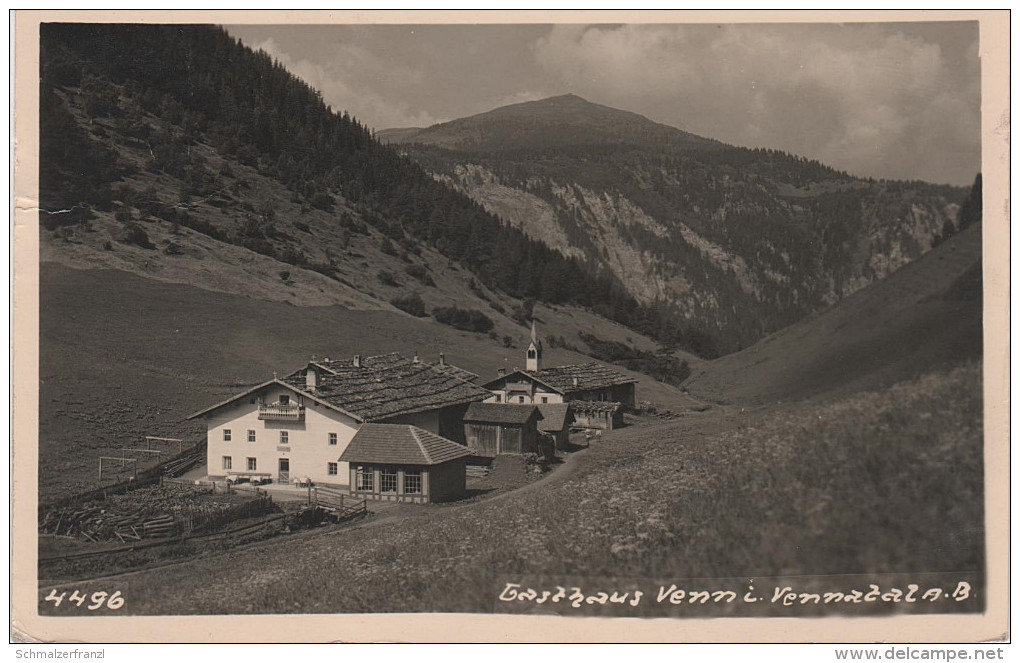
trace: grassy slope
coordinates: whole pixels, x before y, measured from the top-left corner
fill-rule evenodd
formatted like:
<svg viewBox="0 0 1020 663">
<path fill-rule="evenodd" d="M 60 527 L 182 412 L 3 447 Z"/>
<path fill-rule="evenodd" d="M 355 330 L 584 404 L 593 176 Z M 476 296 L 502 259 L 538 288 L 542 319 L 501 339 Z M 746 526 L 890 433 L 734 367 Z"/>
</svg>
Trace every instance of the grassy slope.
<svg viewBox="0 0 1020 663">
<path fill-rule="evenodd" d="M 398 523 L 383 521 L 333 535 L 276 541 L 256 548 L 100 583 L 105 591 L 121 590 L 130 600 L 130 614 L 278 612 L 490 611 L 505 578 L 564 575 L 587 586 L 612 577 L 658 579 L 793 574 L 959 571 L 980 569 L 982 556 L 980 370 L 972 366 L 829 403 L 813 403 L 742 414 L 722 408 L 660 426 L 637 426 L 612 434 L 581 457 L 575 471 L 553 476 L 528 489 L 473 506 L 424 508 Z"/>
<path fill-rule="evenodd" d="M 829 309 L 775 333 L 746 350 L 707 363 L 685 384 L 693 394 L 718 401 L 762 402 L 803 399 L 821 392 L 850 392 L 884 386 L 960 360 L 980 358 L 982 350 L 981 226 L 972 226 L 917 260 Z"/>
<path fill-rule="evenodd" d="M 502 342 L 391 311 L 351 310 L 339 306 L 301 307 L 147 279 L 121 271 L 72 269 L 55 263 L 44 263 L 41 272 L 41 317 L 40 400 L 43 413 L 40 423 L 40 479 L 43 498 L 68 493 L 95 482 L 96 458 L 133 445 L 144 434 L 195 438 L 203 433 L 202 425 L 182 421 L 186 415 L 272 376 L 273 371 L 288 372 L 305 363 L 313 353 L 322 356 L 370 355 L 396 351 L 434 361 L 442 350 L 449 361 L 489 379 L 500 365 L 523 365 L 525 330 L 515 326 L 515 349 L 504 349 Z M 570 337 L 579 329 L 595 329 L 600 336 L 651 344 L 634 333 L 579 310 L 538 308 L 537 315 L 552 332 Z M 640 376 L 639 398 L 678 410 L 691 400 L 673 388 Z M 558 349 L 546 351 L 550 365 L 588 360 L 581 355 Z"/>
</svg>

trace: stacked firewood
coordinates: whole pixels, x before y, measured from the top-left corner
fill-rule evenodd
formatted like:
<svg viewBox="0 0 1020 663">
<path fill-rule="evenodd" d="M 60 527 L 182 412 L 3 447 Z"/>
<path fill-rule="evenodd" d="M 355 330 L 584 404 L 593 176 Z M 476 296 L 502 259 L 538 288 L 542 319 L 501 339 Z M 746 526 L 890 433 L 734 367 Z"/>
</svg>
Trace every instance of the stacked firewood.
<svg viewBox="0 0 1020 663">
<path fill-rule="evenodd" d="M 170 536 L 176 532 L 176 522 L 174 516 L 167 513 L 154 514 L 146 511 L 144 505 L 127 512 L 116 512 L 97 505 L 58 508 L 47 512 L 40 526 L 41 533 L 77 537 L 95 542 L 104 541 L 127 541 Z"/>
</svg>

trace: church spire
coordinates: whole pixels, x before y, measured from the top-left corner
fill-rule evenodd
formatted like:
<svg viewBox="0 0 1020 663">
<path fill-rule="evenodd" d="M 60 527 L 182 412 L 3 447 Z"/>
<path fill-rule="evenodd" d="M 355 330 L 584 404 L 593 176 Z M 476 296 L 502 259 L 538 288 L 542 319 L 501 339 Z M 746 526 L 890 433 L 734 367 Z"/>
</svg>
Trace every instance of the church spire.
<svg viewBox="0 0 1020 663">
<path fill-rule="evenodd" d="M 526 370 L 531 371 L 540 371 L 542 368 L 542 344 L 537 332 L 535 320 L 533 318 L 531 329 L 531 341 L 527 350 L 527 355 Z"/>
</svg>

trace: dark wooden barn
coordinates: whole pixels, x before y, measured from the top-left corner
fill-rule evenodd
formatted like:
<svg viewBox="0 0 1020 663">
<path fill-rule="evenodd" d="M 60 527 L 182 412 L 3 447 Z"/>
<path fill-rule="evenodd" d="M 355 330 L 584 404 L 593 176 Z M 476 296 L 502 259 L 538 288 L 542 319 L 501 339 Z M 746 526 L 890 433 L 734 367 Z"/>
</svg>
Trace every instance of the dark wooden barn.
<svg viewBox="0 0 1020 663">
<path fill-rule="evenodd" d="M 471 453 L 466 447 L 415 426 L 394 424 L 363 424 L 339 459 L 350 464 L 350 491 L 352 495 L 378 500 L 420 503 L 451 501 L 463 497 L 466 487 L 466 459 Z"/>
<path fill-rule="evenodd" d="M 467 445 L 473 455 L 481 457 L 491 457 L 506 454 L 538 453 L 538 424 L 542 416 L 537 407 L 533 405 L 523 405 L 484 403 L 471 403 L 464 417 L 464 426 Z"/>
<path fill-rule="evenodd" d="M 569 449 L 569 440 L 570 426 L 574 422 L 569 403 L 550 403 L 538 405 L 539 410 L 543 418 L 538 422 L 538 428 L 540 432 L 550 436 L 554 439 L 556 449 L 561 451 Z"/>
</svg>

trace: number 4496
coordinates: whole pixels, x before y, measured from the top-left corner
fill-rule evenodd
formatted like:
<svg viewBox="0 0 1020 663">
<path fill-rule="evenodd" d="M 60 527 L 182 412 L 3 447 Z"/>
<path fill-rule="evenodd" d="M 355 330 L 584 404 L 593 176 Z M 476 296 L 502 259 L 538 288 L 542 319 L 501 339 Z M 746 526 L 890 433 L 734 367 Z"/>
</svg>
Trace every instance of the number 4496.
<svg viewBox="0 0 1020 663">
<path fill-rule="evenodd" d="M 81 608 L 88 600 L 87 610 L 94 611 L 99 609 L 105 604 L 108 609 L 112 610 L 116 610 L 124 606 L 125 600 L 121 595 L 121 591 L 115 591 L 112 595 L 104 591 L 98 591 L 91 594 L 81 594 L 77 589 L 68 597 L 66 591 L 57 595 L 56 589 L 52 589 L 49 594 L 44 600 L 53 603 L 55 607 L 59 607 L 66 598 L 69 603 L 73 603 Z"/>
</svg>

